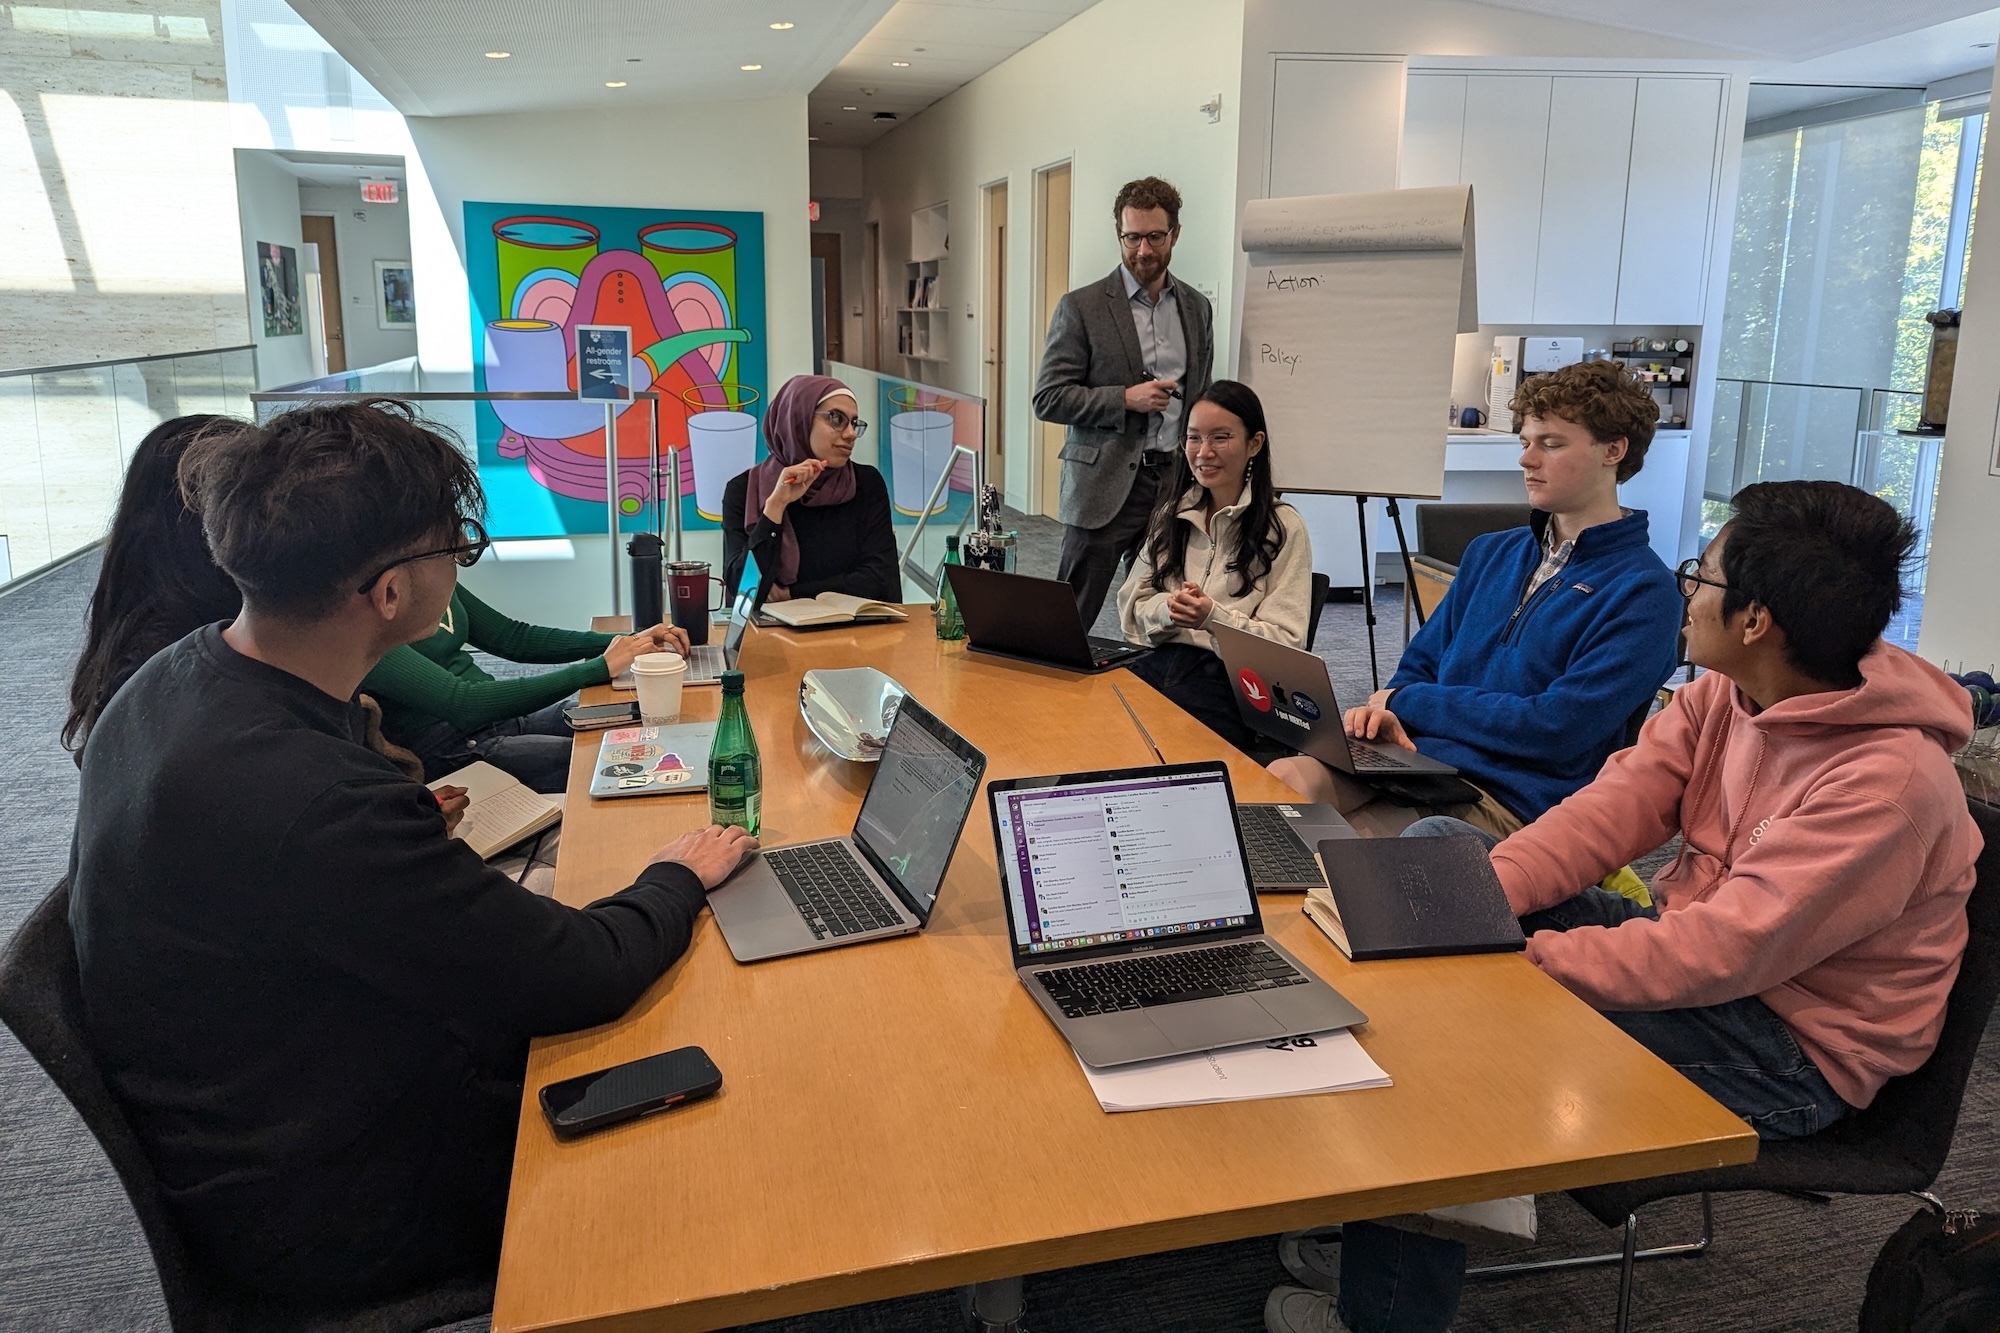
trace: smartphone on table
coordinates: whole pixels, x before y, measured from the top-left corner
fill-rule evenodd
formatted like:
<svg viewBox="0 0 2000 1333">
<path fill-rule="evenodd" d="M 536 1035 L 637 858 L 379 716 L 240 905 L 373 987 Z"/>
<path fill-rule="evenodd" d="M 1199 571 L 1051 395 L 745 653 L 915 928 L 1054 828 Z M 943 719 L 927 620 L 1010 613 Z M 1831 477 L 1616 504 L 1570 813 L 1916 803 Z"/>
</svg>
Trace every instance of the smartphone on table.
<svg viewBox="0 0 2000 1333">
<path fill-rule="evenodd" d="M 700 1047 L 688 1046 L 544 1086 L 538 1096 L 545 1115 L 558 1138 L 567 1139 L 709 1097 L 719 1090 L 723 1075 Z"/>
<path fill-rule="evenodd" d="M 572 730 L 580 732 L 636 724 L 640 718 L 636 702 L 618 702 L 616 703 L 572 706 L 564 710 L 565 719 Z"/>
</svg>

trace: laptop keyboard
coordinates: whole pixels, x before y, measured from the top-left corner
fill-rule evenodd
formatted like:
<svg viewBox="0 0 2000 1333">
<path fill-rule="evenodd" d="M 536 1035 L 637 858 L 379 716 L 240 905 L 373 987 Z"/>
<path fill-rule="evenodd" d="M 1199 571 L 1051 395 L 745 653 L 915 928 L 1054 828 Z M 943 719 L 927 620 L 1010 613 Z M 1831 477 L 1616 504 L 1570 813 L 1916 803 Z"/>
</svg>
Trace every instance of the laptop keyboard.
<svg viewBox="0 0 2000 1333">
<path fill-rule="evenodd" d="M 1311 979 L 1262 942 L 1252 941 L 1200 949 L 1139 955 L 1039 972 L 1035 977 L 1067 1017 L 1080 1017 L 1305 984 Z"/>
<path fill-rule="evenodd" d="M 1094 664 L 1099 665 L 1136 653 L 1139 649 L 1136 645 L 1099 636 L 1088 636 L 1087 642 Z"/>
<path fill-rule="evenodd" d="M 705 644 L 691 647 L 688 661 L 690 679 L 718 679 L 726 664 L 722 649 L 717 645 Z"/>
<path fill-rule="evenodd" d="M 886 896 L 870 880 L 843 843 L 820 843 L 766 851 L 763 857 L 817 939 L 835 938 L 902 924 L 902 919 Z"/>
<path fill-rule="evenodd" d="M 1236 814 L 1248 855 L 1253 884 L 1308 885 L 1324 882 L 1317 858 L 1290 826 L 1291 822 L 1281 811 L 1270 806 L 1238 806 Z"/>
<path fill-rule="evenodd" d="M 1390 755 L 1358 745 L 1350 745 L 1349 750 L 1351 761 L 1357 770 L 1369 769 L 1378 770 L 1403 770 L 1407 765 Z"/>
</svg>

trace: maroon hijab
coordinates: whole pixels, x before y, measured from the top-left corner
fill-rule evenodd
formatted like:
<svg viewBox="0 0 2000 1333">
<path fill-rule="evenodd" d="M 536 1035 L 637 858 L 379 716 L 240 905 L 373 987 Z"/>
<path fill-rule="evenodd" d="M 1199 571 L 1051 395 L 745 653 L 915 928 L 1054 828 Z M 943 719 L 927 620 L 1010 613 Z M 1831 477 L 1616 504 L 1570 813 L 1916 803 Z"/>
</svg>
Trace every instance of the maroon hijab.
<svg viewBox="0 0 2000 1333">
<path fill-rule="evenodd" d="M 779 390 L 765 416 L 762 428 L 769 456 L 749 469 L 744 518 L 746 530 L 753 530 L 762 515 L 763 508 L 783 469 L 813 457 L 810 441 L 815 415 L 828 395 L 854 393 L 843 382 L 828 376 L 800 375 L 789 379 Z M 853 462 L 845 467 L 824 469 L 799 502 L 814 507 L 845 504 L 854 498 L 857 487 Z M 777 586 L 789 587 L 798 577 L 799 548 L 788 510 L 782 529 L 781 550 L 777 570 L 766 571 Z"/>
</svg>

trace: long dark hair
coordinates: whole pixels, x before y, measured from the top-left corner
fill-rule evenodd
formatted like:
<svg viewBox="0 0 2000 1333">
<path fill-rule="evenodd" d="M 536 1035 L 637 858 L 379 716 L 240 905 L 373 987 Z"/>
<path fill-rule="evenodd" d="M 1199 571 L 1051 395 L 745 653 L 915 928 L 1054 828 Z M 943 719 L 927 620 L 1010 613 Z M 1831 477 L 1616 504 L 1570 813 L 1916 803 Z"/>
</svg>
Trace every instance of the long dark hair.
<svg viewBox="0 0 2000 1333">
<path fill-rule="evenodd" d="M 1188 407 L 1188 422 L 1197 403 L 1210 402 L 1237 417 L 1243 424 L 1246 442 L 1263 433 L 1265 445 L 1250 463 L 1247 504 L 1239 524 L 1235 549 L 1229 553 L 1226 566 L 1239 577 L 1234 596 L 1243 597 L 1272 569 L 1286 537 L 1276 513 L 1280 500 L 1271 480 L 1272 449 L 1260 400 L 1250 387 L 1232 380 L 1217 380 Z M 1183 581 L 1189 528 L 1177 516 L 1191 488 L 1199 491 L 1184 447 L 1177 454 L 1172 481 L 1151 519 L 1147 552 L 1152 565 L 1152 588 L 1165 593 Z M 1213 498 L 1204 490 L 1202 502 L 1205 508 Z"/>
<path fill-rule="evenodd" d="M 118 686 L 153 654 L 203 625 L 235 617 L 242 602 L 236 586 L 212 559 L 199 521 L 183 501 L 177 471 L 189 444 L 206 430 L 224 430 L 240 424 L 225 416 L 193 415 L 165 421 L 147 434 L 134 451 L 105 546 L 100 574 L 89 608 L 85 645 L 70 687 L 71 709 L 60 736 L 65 747 L 79 750 Z"/>
</svg>

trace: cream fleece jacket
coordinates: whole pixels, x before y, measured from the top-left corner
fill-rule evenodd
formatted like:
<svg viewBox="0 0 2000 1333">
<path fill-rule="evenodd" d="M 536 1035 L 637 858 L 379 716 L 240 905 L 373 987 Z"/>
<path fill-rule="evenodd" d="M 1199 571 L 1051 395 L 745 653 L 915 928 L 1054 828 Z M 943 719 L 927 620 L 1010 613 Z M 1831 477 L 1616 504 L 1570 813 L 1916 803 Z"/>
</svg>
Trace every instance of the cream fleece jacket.
<svg viewBox="0 0 2000 1333">
<path fill-rule="evenodd" d="M 1865 1108 L 1886 1080 L 1918 1068 L 1934 1047 L 1968 935 L 1965 907 L 1982 843 L 1949 757 L 1972 733 L 1968 696 L 1937 668 L 1879 640 L 1859 664 L 1864 683 L 1852 690 L 1797 696 L 1757 714 L 1728 678 L 1712 672 L 1680 690 L 1673 703 L 1647 723 L 1636 746 L 1613 755 L 1593 782 L 1494 849 L 1492 861 L 1517 913 L 1549 907 L 1682 831 L 1686 847 L 1651 885 L 1660 918 L 1533 935 L 1528 958 L 1600 1010 L 1659 1010 L 1711 1005 L 1755 995 L 1776 1012 L 1843 1101 Z"/>
<path fill-rule="evenodd" d="M 1221 624 L 1302 649 L 1310 614 L 1312 561 L 1309 535 L 1299 513 L 1282 502 L 1274 510 L 1285 539 L 1269 573 L 1241 597 L 1234 594 L 1240 580 L 1228 567 L 1245 501 L 1222 509 L 1211 516 L 1199 508 L 1199 489 L 1186 494 L 1175 520 L 1190 525 L 1183 577 L 1198 583 L 1215 604 L 1209 623 Z M 1155 592 L 1151 585 L 1153 567 L 1144 543 L 1118 596 L 1122 632 L 1128 641 L 1153 646 L 1181 642 L 1215 651 L 1214 637 L 1205 629 L 1184 629 L 1173 624 L 1168 612 L 1169 592 Z"/>
</svg>

